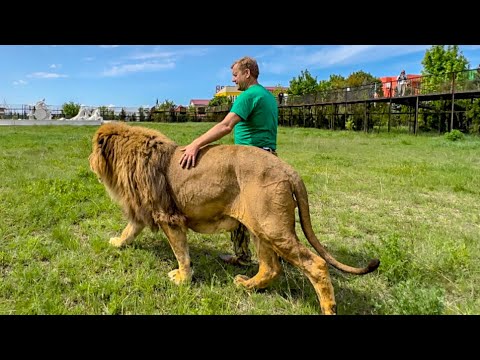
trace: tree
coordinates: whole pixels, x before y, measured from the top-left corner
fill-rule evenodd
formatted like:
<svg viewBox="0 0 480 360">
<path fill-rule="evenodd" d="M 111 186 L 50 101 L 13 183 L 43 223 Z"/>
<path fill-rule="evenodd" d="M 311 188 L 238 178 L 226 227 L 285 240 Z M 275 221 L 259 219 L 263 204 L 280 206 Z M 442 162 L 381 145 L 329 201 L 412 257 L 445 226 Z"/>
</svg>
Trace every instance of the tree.
<svg viewBox="0 0 480 360">
<path fill-rule="evenodd" d="M 332 85 L 330 81 L 326 80 L 320 80 L 318 83 L 317 87 L 318 91 L 325 92 L 325 91 L 329 91 L 332 89 Z"/>
<path fill-rule="evenodd" d="M 158 104 L 158 100 L 157 99 L 157 104 L 156 109 L 162 111 L 170 111 L 170 110 L 175 108 L 175 104 L 174 102 L 167 99 L 160 104 Z"/>
<path fill-rule="evenodd" d="M 138 110 L 139 117 L 139 121 L 141 122 L 145 121 L 145 112 L 143 107 L 139 107 Z"/>
<path fill-rule="evenodd" d="M 458 45 L 433 45 L 430 49 L 426 50 L 422 63 L 423 67 L 421 75 L 426 76 L 422 80 L 422 87 L 426 88 L 428 92 L 437 91 L 446 92 L 450 92 L 454 72 L 465 71 L 462 73 L 466 76 L 469 63 L 468 61 L 460 50 Z M 446 115 L 446 111 L 451 108 L 451 103 L 437 101 L 432 104 L 435 109 L 437 114 L 441 114 L 440 116 L 436 115 L 427 118 L 428 126 L 438 128 L 439 132 L 448 131 L 449 127 L 453 129 L 453 118 L 448 119 Z"/>
<path fill-rule="evenodd" d="M 347 88 L 347 84 L 346 80 L 343 76 L 332 74 L 334 75 L 330 75 L 330 79 L 321 85 L 324 88 L 328 89 L 329 93 L 328 92 L 329 101 L 339 101 L 345 97 L 344 91 L 343 89 Z M 333 90 L 338 90 L 336 91 L 331 91 Z"/>
<path fill-rule="evenodd" d="M 445 45 L 433 45 L 430 49 L 426 50 L 422 63 L 423 66 L 422 75 L 435 75 L 435 77 L 439 77 L 443 76 L 447 80 L 448 73 L 462 71 L 468 69 L 469 65 L 468 61 L 460 50 L 458 45 L 448 45 L 445 49 Z"/>
<path fill-rule="evenodd" d="M 100 106 L 99 108 L 100 114 L 103 118 L 105 120 L 111 120 L 115 119 L 114 110 L 105 106 Z"/>
<path fill-rule="evenodd" d="M 332 74 L 334 75 L 330 75 L 330 77 L 328 81 L 330 84 L 330 88 L 333 89 L 342 89 L 348 86 L 345 78 L 343 77 L 344 76 Z"/>
<path fill-rule="evenodd" d="M 435 90 L 444 90 L 449 88 L 452 80 L 452 72 L 460 72 L 468 69 L 469 65 L 468 61 L 459 49 L 458 45 L 448 45 L 446 48 L 445 45 L 433 45 L 430 49 L 426 50 L 422 63 L 423 67 L 422 71 L 422 75 L 425 76 L 422 80 L 422 86 L 426 87 L 432 91 Z"/>
<path fill-rule="evenodd" d="M 65 117 L 69 119 L 77 115 L 79 112 L 81 105 L 73 102 L 74 101 L 69 101 L 71 102 L 65 103 L 62 106 L 62 111 Z"/>
<path fill-rule="evenodd" d="M 349 76 L 346 80 L 346 85 L 349 87 L 358 87 L 368 85 L 372 85 L 375 83 L 379 82 L 381 83 L 380 79 L 377 78 L 370 74 L 363 71 L 358 71 L 349 75 Z"/>
<path fill-rule="evenodd" d="M 303 70 L 305 71 L 301 71 L 301 75 L 296 78 L 290 79 L 288 94 L 297 95 L 302 95 L 314 93 L 318 91 L 317 78 L 312 76 L 308 70 Z"/>
<path fill-rule="evenodd" d="M 122 107 L 120 112 L 118 116 L 119 120 L 124 121 L 125 121 L 126 117 L 126 112 L 124 108 Z"/>
<path fill-rule="evenodd" d="M 471 119 L 472 119 L 468 130 L 473 133 L 479 134 L 480 132 L 480 99 L 475 99 L 472 103 L 467 112 L 467 116 Z"/>
<path fill-rule="evenodd" d="M 156 122 L 170 122 L 174 121 L 175 115 L 174 108 L 175 110 L 175 104 L 174 102 L 167 99 L 166 100 L 159 104 L 158 103 L 158 99 L 153 114 L 153 121 Z"/>
<path fill-rule="evenodd" d="M 227 96 L 216 96 L 210 100 L 208 104 L 208 106 L 213 106 L 228 105 L 232 104 L 232 100 L 231 97 Z"/>
</svg>

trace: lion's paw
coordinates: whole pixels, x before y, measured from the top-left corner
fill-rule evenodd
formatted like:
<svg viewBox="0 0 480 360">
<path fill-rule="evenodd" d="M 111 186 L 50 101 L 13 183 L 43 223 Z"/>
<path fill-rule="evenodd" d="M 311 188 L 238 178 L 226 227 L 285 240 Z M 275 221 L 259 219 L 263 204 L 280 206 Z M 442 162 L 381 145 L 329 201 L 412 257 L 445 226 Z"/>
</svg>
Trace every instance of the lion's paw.
<svg viewBox="0 0 480 360">
<path fill-rule="evenodd" d="M 120 237 L 112 237 L 111 239 L 110 237 L 109 243 L 114 246 L 117 247 L 122 247 L 124 244 L 121 239 Z"/>
<path fill-rule="evenodd" d="M 238 286 L 242 286 L 248 288 L 247 282 L 251 279 L 247 276 L 243 275 L 237 275 L 234 279 L 234 284 Z"/>
<path fill-rule="evenodd" d="M 193 271 L 189 274 L 185 274 L 185 272 L 180 272 L 179 268 L 174 270 L 170 271 L 168 274 L 169 279 L 177 285 L 185 284 L 186 283 L 190 282 L 190 281 L 192 277 Z"/>
</svg>

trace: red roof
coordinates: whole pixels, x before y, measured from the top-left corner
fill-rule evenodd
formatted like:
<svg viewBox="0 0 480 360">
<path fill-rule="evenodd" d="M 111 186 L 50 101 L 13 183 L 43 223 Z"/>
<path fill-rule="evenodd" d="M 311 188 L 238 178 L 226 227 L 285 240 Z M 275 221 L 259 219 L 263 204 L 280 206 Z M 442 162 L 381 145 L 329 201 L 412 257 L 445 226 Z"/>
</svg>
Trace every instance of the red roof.
<svg viewBox="0 0 480 360">
<path fill-rule="evenodd" d="M 191 105 L 198 106 L 207 106 L 209 104 L 210 100 L 206 99 L 191 99 L 190 102 Z"/>
<path fill-rule="evenodd" d="M 272 91 L 279 90 L 287 91 L 288 89 L 288 87 L 278 86 L 265 86 L 265 90 L 266 89 L 272 92 Z"/>
<path fill-rule="evenodd" d="M 177 112 L 181 112 L 186 111 L 186 107 L 182 105 L 179 105 L 175 107 L 174 111 Z"/>
</svg>

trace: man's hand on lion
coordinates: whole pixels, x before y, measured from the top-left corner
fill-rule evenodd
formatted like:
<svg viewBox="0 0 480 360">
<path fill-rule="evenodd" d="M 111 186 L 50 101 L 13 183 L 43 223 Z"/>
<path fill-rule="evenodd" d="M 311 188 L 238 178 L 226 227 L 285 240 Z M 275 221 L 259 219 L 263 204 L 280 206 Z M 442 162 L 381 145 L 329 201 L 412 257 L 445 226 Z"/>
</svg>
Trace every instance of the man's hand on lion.
<svg viewBox="0 0 480 360">
<path fill-rule="evenodd" d="M 180 163 L 181 167 L 184 168 L 186 167 L 188 170 L 192 165 L 192 167 L 196 167 L 195 166 L 196 157 L 200 148 L 194 144 L 193 143 L 179 150 L 183 151 L 183 155 L 181 156 Z"/>
</svg>

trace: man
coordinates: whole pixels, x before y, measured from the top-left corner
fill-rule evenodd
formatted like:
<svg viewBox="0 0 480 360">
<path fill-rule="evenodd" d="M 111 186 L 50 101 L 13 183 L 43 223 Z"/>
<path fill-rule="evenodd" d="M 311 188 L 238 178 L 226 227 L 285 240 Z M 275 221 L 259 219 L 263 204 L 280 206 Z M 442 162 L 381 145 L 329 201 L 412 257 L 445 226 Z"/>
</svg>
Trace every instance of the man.
<svg viewBox="0 0 480 360">
<path fill-rule="evenodd" d="M 400 74 L 397 78 L 397 86 L 398 96 L 405 96 L 405 92 L 407 84 L 407 77 L 405 73 L 405 70 L 402 70 Z"/>
<path fill-rule="evenodd" d="M 234 131 L 234 144 L 256 146 L 276 155 L 278 119 L 278 105 L 274 95 L 258 83 L 259 69 L 256 60 L 250 57 L 244 57 L 232 63 L 232 80 L 242 92 L 235 101 L 230 111 L 223 120 L 182 149 L 184 152 L 179 164 L 187 169 L 195 165 L 196 157 L 200 148 L 217 140 Z M 251 261 L 251 254 L 249 248 L 249 232 L 241 223 L 231 234 L 235 255 L 222 255 L 221 258 L 228 263 L 239 265 L 249 265 Z"/>
</svg>

